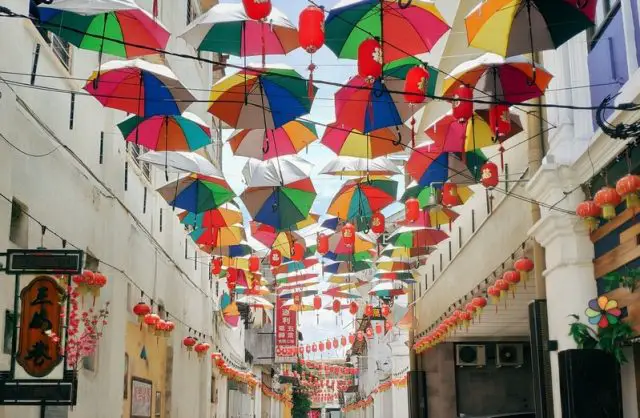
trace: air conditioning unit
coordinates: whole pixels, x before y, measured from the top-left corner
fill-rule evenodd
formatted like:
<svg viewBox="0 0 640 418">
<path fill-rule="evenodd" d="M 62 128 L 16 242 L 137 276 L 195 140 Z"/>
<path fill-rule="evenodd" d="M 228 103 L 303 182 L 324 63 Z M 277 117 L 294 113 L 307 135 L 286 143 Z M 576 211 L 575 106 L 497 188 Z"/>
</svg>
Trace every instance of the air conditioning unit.
<svg viewBox="0 0 640 418">
<path fill-rule="evenodd" d="M 518 344 L 511 343 L 507 344 L 496 344 L 496 367 L 521 367 L 523 364 L 523 344 Z"/>
<path fill-rule="evenodd" d="M 484 345 L 477 345 L 458 344 L 456 347 L 456 365 L 460 367 L 482 367 L 486 365 L 486 350 Z"/>
</svg>

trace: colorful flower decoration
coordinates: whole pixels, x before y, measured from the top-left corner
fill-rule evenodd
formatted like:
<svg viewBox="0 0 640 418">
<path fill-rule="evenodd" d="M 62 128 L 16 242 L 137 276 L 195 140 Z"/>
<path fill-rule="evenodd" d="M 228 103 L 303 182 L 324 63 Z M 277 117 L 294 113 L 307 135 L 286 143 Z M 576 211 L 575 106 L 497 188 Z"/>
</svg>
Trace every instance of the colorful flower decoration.
<svg viewBox="0 0 640 418">
<path fill-rule="evenodd" d="M 601 328 L 606 328 L 611 324 L 615 324 L 619 322 L 619 318 L 623 312 L 618 307 L 618 302 L 614 300 L 610 300 L 605 296 L 600 296 L 599 298 L 591 300 L 588 307 L 585 312 L 586 315 L 590 324 L 596 325 Z"/>
</svg>

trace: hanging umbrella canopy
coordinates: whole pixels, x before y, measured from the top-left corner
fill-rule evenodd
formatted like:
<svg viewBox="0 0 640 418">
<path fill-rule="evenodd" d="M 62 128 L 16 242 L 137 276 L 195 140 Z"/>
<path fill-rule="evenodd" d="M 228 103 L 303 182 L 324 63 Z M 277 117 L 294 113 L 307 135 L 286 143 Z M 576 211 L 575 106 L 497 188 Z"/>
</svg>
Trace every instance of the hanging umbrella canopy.
<svg viewBox="0 0 640 418">
<path fill-rule="evenodd" d="M 595 21 L 597 1 L 571 0 L 557 0 L 553 1 L 539 0 L 488 0 L 480 3 L 468 14 L 465 20 L 469 45 L 481 49 L 504 56 L 514 56 L 548 50 L 555 49 L 579 33 L 593 26 Z"/>
<path fill-rule="evenodd" d="M 382 281 L 399 281 L 406 285 L 411 284 L 417 283 L 416 277 L 413 272 L 409 271 L 399 271 L 395 272 L 379 272 L 375 274 L 376 278 Z"/>
<path fill-rule="evenodd" d="M 474 184 L 480 177 L 480 169 L 487 160 L 481 150 L 465 153 L 463 158 L 460 154 L 440 151 L 436 145 L 428 144 L 416 148 L 412 153 L 406 165 L 406 172 L 421 186 L 434 186 L 441 187 L 444 182 L 452 182 L 458 184 Z"/>
<path fill-rule="evenodd" d="M 376 261 L 375 266 L 378 271 L 387 271 L 389 272 L 394 271 L 398 271 L 409 270 L 416 267 L 416 263 L 412 262 L 407 259 L 385 257 L 381 257 Z"/>
<path fill-rule="evenodd" d="M 372 296 L 383 297 L 394 297 L 406 294 L 407 292 L 401 285 L 395 284 L 402 282 L 383 281 L 375 282 L 374 287 L 367 293 Z"/>
<path fill-rule="evenodd" d="M 474 88 L 474 99 L 489 100 L 495 99 L 509 103 L 521 103 L 542 96 L 547 88 L 553 76 L 543 68 L 520 56 L 509 58 L 504 58 L 496 54 L 488 53 L 476 59 L 465 62 L 456 67 L 443 81 L 443 96 L 454 98 L 457 89 L 463 84 Z"/>
<path fill-rule="evenodd" d="M 278 297 L 279 298 L 283 300 L 291 300 L 295 298 L 301 298 L 315 295 L 318 292 L 315 290 L 301 290 L 299 291 L 295 291 L 295 292 L 279 294 Z"/>
<path fill-rule="evenodd" d="M 236 303 L 232 301 L 230 295 L 224 292 L 220 297 L 220 306 L 223 318 L 226 324 L 234 328 L 238 326 L 240 319 L 240 314 Z"/>
<path fill-rule="evenodd" d="M 185 112 L 181 115 L 158 115 L 145 118 L 135 115 L 130 116 L 117 125 L 125 140 L 155 151 L 194 151 L 211 144 L 211 131 L 205 122 L 197 116 L 189 112 Z"/>
<path fill-rule="evenodd" d="M 293 155 L 289 155 L 283 157 L 262 161 L 255 159 L 248 160 L 243 170 L 248 187 L 267 187 L 280 186 L 299 181 L 309 179 L 314 165 L 299 156 Z"/>
<path fill-rule="evenodd" d="M 360 177 L 369 175 L 374 176 L 390 176 L 402 173 L 400 169 L 385 157 L 381 157 L 371 160 L 364 158 L 348 157 L 340 156 L 331 161 L 321 170 L 319 174 L 335 175 L 340 176 L 355 176 Z"/>
<path fill-rule="evenodd" d="M 168 173 L 178 173 L 182 174 L 193 173 L 212 177 L 223 178 L 223 174 L 221 170 L 216 167 L 207 159 L 195 153 L 189 152 L 163 151 L 150 151 L 138 157 L 140 161 L 149 163 L 159 168 L 163 169 Z"/>
<path fill-rule="evenodd" d="M 294 284 L 290 285 L 277 285 L 276 292 L 279 296 L 287 294 L 288 292 L 292 292 L 301 291 L 306 288 L 311 287 L 318 285 L 318 280 L 305 280 L 307 281 L 298 282 Z M 314 289 L 312 292 L 316 292 Z"/>
<path fill-rule="evenodd" d="M 368 38 L 378 37 L 384 41 L 382 46 L 385 63 L 409 56 L 429 52 L 443 35 L 448 31 L 449 27 L 437 8 L 434 2 L 423 0 L 414 0 L 405 4 L 396 0 L 342 0 L 330 10 L 325 23 L 325 30 L 327 35 L 326 44 L 339 58 L 357 59 L 359 45 Z"/>
<path fill-rule="evenodd" d="M 200 213 L 215 209 L 230 201 L 236 196 L 224 179 L 220 178 L 204 176 L 199 174 L 190 174 L 157 189 L 161 196 L 166 200 L 169 205 L 195 213 Z"/>
<path fill-rule="evenodd" d="M 361 217 L 370 217 L 375 213 L 385 208 L 396 200 L 397 190 L 397 182 L 386 177 L 378 176 L 366 177 L 347 181 L 341 188 L 333 199 L 327 211 L 330 214 L 346 220 Z"/>
<path fill-rule="evenodd" d="M 281 274 L 292 273 L 312 267 L 318 263 L 318 258 L 307 258 L 300 261 L 293 261 L 286 263 L 284 263 L 277 267 L 271 269 L 273 275 Z"/>
<path fill-rule="evenodd" d="M 234 155 L 254 158 L 260 160 L 265 160 L 282 156 L 297 154 L 301 150 L 317 139 L 317 133 L 314 123 L 298 121 L 291 121 L 276 129 L 245 129 L 237 130 L 229 137 L 228 141 Z"/>
<path fill-rule="evenodd" d="M 347 252 L 348 253 L 342 252 L 336 253 L 335 251 L 331 251 L 324 255 L 323 254 L 323 258 L 333 261 L 347 261 L 353 264 L 359 261 L 371 261 L 375 257 L 376 253 L 375 248 L 371 248 L 367 250 L 357 251 L 355 253 Z M 358 236 L 356 236 L 356 244 L 358 241 Z M 334 235 L 339 233 L 337 231 Z M 369 245 L 362 245 L 366 247 Z M 366 238 L 369 240 L 371 238 Z"/>
<path fill-rule="evenodd" d="M 490 126 L 490 118 L 488 109 L 477 109 L 474 113 L 471 119 L 461 123 L 453 115 L 452 110 L 434 122 L 426 129 L 425 134 L 432 139 L 442 152 L 466 152 L 499 144 Z M 511 130 L 507 136 L 500 138 L 501 142 L 507 140 L 523 131 L 522 123 L 516 114 L 510 113 L 511 125 Z"/>
<path fill-rule="evenodd" d="M 240 224 L 226 227 L 202 228 L 196 229 L 190 233 L 191 238 L 198 244 L 217 247 L 224 247 L 232 245 L 238 245 L 246 239 L 244 227 Z"/>
<path fill-rule="evenodd" d="M 347 299 L 347 303 L 341 305 L 341 309 L 350 309 L 350 301 L 357 299 L 361 299 L 363 297 L 353 288 L 355 287 L 345 288 L 340 285 L 330 288 L 322 294 L 336 298 Z M 329 310 L 332 310 L 332 304 L 327 304 Z"/>
<path fill-rule="evenodd" d="M 438 205 L 430 209 L 421 210 L 418 217 L 415 221 L 411 222 L 404 220 L 398 221 L 397 225 L 415 228 L 437 228 L 444 225 L 449 225 L 459 217 L 458 213 L 448 208 L 444 207 Z"/>
<path fill-rule="evenodd" d="M 177 215 L 182 224 L 192 226 L 195 228 L 209 228 L 224 227 L 242 223 L 243 219 L 242 213 L 234 202 L 228 202 L 215 209 L 198 214 L 185 211 Z"/>
<path fill-rule="evenodd" d="M 352 262 L 343 261 L 330 264 L 323 266 L 323 270 L 325 273 L 338 274 L 342 274 L 362 271 L 374 268 L 371 262 L 364 260 Z"/>
<path fill-rule="evenodd" d="M 404 151 L 406 146 L 411 142 L 411 132 L 405 125 L 383 128 L 373 131 L 368 134 L 364 134 L 356 130 L 349 129 L 344 124 L 335 122 L 328 125 L 322 138 L 321 143 L 338 155 L 370 159 Z"/>
<path fill-rule="evenodd" d="M 400 200 L 405 203 L 409 198 L 414 198 L 418 199 L 421 209 L 433 204 L 433 202 L 440 202 L 441 198 L 441 191 L 442 185 L 426 186 L 422 186 L 413 180 L 405 191 Z M 463 205 L 472 197 L 474 193 L 471 188 L 465 185 L 455 185 L 455 192 L 460 200 L 460 204 Z"/>
<path fill-rule="evenodd" d="M 250 221 L 251 235 L 257 240 L 269 248 L 280 250 L 282 256 L 286 258 L 292 258 L 294 252 L 295 244 L 299 244 L 303 248 L 305 248 L 305 239 L 296 232 L 288 231 L 278 231 L 270 225 L 262 224 L 258 222 Z"/>
<path fill-rule="evenodd" d="M 420 227 L 407 227 L 405 226 L 398 229 L 389 237 L 388 242 L 396 246 L 401 246 L 411 248 L 431 247 L 435 246 L 449 237 L 443 230 Z"/>
<path fill-rule="evenodd" d="M 199 245 L 200 250 L 209 254 L 217 256 L 226 257 L 243 257 L 253 253 L 253 248 L 245 241 L 243 241 L 238 244 L 224 247 L 218 247 L 211 245 Z"/>
<path fill-rule="evenodd" d="M 291 299 L 284 303 L 283 306 L 291 311 L 303 312 L 316 310 L 315 309 L 309 302 L 295 303 L 295 299 Z"/>
<path fill-rule="evenodd" d="M 98 52 L 124 58 L 130 58 L 158 53 L 157 49 L 165 50 L 171 33 L 161 23 L 132 0 L 102 0 L 98 1 L 74 0 L 58 0 L 50 4 L 40 4 L 38 26 L 45 30 L 49 31 L 79 48 Z"/>
<path fill-rule="evenodd" d="M 242 304 L 247 305 L 251 308 L 273 309 L 274 305 L 262 297 L 250 295 L 247 296 L 244 296 L 237 299 L 236 301 L 238 304 Z"/>
<path fill-rule="evenodd" d="M 396 246 L 389 244 L 381 251 L 380 255 L 383 256 L 393 257 L 410 258 L 426 256 L 433 252 L 433 248 L 429 247 L 423 248 L 411 248 Z"/>
<path fill-rule="evenodd" d="M 429 78 L 427 88 L 424 90 L 427 97 L 435 95 L 438 78 L 439 74 L 439 70 L 435 67 L 430 66 L 416 57 L 412 56 L 410 57 L 406 57 L 386 63 L 383 68 L 383 72 L 385 77 L 397 78 L 405 81 L 408 71 L 417 66 L 422 66 L 429 72 Z"/>
<path fill-rule="evenodd" d="M 236 289 L 236 293 L 239 294 L 251 296 L 263 296 L 261 297 L 267 296 L 271 294 L 270 290 L 265 286 L 261 286 L 255 287 L 252 289 L 247 288 L 243 286 L 237 286 Z"/>
<path fill-rule="evenodd" d="M 223 3 L 214 6 L 192 22 L 179 37 L 183 39 L 199 51 L 209 51 L 234 55 L 240 57 L 265 55 L 283 55 L 299 47 L 297 29 L 282 12 L 274 7 L 266 19 L 260 21 L 251 19 L 246 15 L 243 5 L 239 3 Z"/>
<path fill-rule="evenodd" d="M 223 78 L 214 84 L 210 97 L 211 106 L 208 111 L 232 127 L 246 129 L 273 129 L 278 128 L 310 112 L 314 96 L 317 89 L 313 86 L 313 96 L 309 98 L 309 90 L 306 79 L 293 69 L 285 65 L 276 65 L 270 64 L 263 67 L 251 65 L 247 68 Z"/>
<path fill-rule="evenodd" d="M 412 116 L 415 109 L 406 102 L 402 94 L 404 90 L 404 80 L 388 79 L 383 82 L 379 79 L 372 84 L 360 76 L 355 76 L 350 79 L 345 86 L 341 87 L 335 94 L 336 122 L 366 134 L 382 128 L 401 125 Z"/>
<path fill-rule="evenodd" d="M 285 284 L 295 284 L 306 281 L 310 279 L 314 279 L 318 277 L 318 273 L 315 273 L 310 270 L 305 271 L 298 271 L 293 274 L 281 275 L 276 275 L 276 284 L 280 285 Z"/>
<path fill-rule="evenodd" d="M 355 253 L 362 253 L 374 249 L 377 243 L 371 238 L 365 234 L 361 233 L 356 233 L 355 242 L 352 246 L 347 246 L 340 230 L 329 236 L 329 251 L 336 254 L 346 254 L 351 255 Z"/>
<path fill-rule="evenodd" d="M 195 99 L 186 87 L 178 80 L 176 76 L 167 66 L 155 64 L 140 59 L 125 61 L 111 61 L 104 64 L 92 73 L 84 87 L 86 91 L 97 99 L 103 106 L 146 117 L 161 115 L 181 115 Z M 99 76 L 99 83 L 94 82 Z"/>
</svg>

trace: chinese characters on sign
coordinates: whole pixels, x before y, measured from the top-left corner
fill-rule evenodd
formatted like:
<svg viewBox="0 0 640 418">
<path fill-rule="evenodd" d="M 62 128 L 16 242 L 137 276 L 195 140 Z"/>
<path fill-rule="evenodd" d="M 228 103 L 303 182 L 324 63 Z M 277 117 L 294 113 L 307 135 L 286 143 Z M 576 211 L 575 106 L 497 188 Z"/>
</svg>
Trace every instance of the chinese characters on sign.
<svg viewBox="0 0 640 418">
<path fill-rule="evenodd" d="M 61 316 L 62 311 L 61 298 L 63 291 L 51 276 L 38 276 L 26 287 L 22 291 L 20 295 L 21 303 L 19 343 L 16 355 L 18 364 L 32 377 L 46 377 L 61 362 L 62 356 L 56 342 L 49 338 L 48 333 L 62 335 Z"/>
<path fill-rule="evenodd" d="M 134 377 L 132 378 L 131 399 L 131 418 L 151 418 L 152 390 L 152 384 L 150 381 Z"/>
<path fill-rule="evenodd" d="M 276 316 L 274 333 L 275 335 L 275 363 L 288 363 L 297 361 L 295 356 L 285 354 L 286 351 L 296 349 L 298 341 L 297 322 L 296 312 L 290 310 L 283 306 L 285 301 L 281 298 L 277 298 L 276 307 Z"/>
</svg>

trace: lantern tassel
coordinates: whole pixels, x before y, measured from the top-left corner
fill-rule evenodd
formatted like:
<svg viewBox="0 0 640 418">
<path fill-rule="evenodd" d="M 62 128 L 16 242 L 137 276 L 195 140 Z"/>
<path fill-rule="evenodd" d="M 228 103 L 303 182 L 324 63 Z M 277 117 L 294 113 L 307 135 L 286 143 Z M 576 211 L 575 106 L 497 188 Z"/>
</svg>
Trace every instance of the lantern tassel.
<svg viewBox="0 0 640 418">
<path fill-rule="evenodd" d="M 158 17 L 159 12 L 158 7 L 158 0 L 154 0 L 153 2 L 153 6 L 152 11 L 153 9 L 153 15 L 154 19 Z"/>
<path fill-rule="evenodd" d="M 416 149 L 415 148 L 416 144 L 415 143 L 415 127 L 416 121 L 414 117 L 412 115 L 411 122 L 411 138 L 412 148 Z"/>
<path fill-rule="evenodd" d="M 314 87 L 313 83 L 314 77 L 313 78 L 314 73 L 314 70 L 317 68 L 312 61 L 308 68 L 309 72 L 310 71 L 308 83 L 308 95 L 309 99 L 312 99 L 314 95 L 314 90 L 313 92 Z"/>
<path fill-rule="evenodd" d="M 504 171 L 504 154 L 505 150 L 502 144 L 502 142 L 500 142 L 500 146 L 499 148 L 501 164 L 501 170 Z"/>
</svg>

